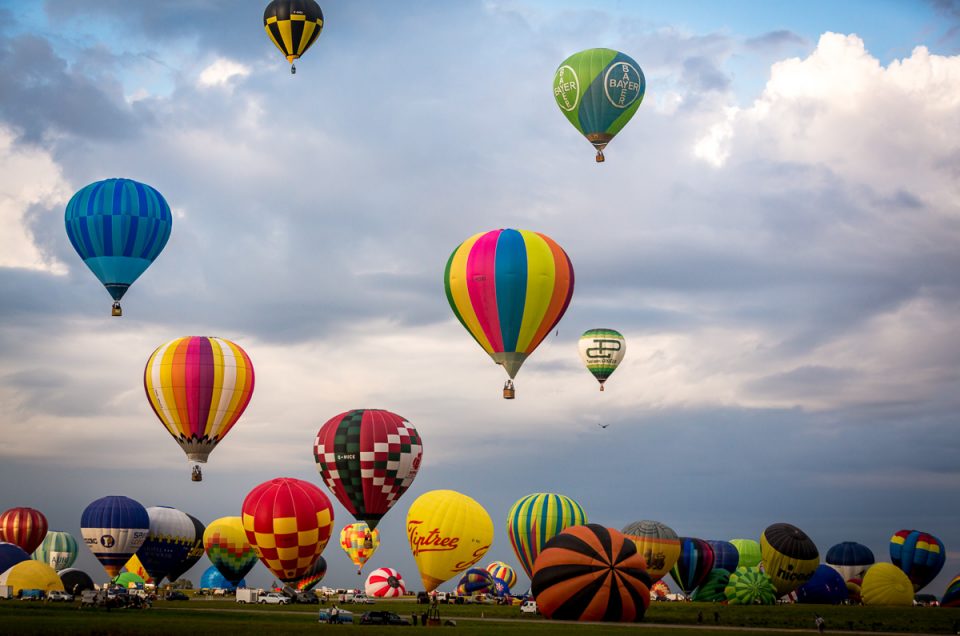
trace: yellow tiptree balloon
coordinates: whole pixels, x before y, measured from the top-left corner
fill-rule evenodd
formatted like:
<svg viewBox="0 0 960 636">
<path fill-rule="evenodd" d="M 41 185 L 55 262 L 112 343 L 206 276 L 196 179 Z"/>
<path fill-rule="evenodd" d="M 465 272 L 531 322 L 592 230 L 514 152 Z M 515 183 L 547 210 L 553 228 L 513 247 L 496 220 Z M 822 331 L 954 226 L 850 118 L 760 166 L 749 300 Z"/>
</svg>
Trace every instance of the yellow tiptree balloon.
<svg viewBox="0 0 960 636">
<path fill-rule="evenodd" d="M 407 531 L 409 543 L 426 591 L 430 592 L 446 581 L 475 564 L 486 554 L 493 540 L 493 522 L 486 510 L 472 498 L 452 490 L 435 490 L 423 494 L 412 503 L 407 515 Z"/>
<path fill-rule="evenodd" d="M 361 521 L 344 526 L 340 534 L 340 546 L 357 567 L 357 574 L 360 575 L 363 566 L 380 545 L 380 537 L 379 530 L 370 528 L 367 523 Z"/>
</svg>

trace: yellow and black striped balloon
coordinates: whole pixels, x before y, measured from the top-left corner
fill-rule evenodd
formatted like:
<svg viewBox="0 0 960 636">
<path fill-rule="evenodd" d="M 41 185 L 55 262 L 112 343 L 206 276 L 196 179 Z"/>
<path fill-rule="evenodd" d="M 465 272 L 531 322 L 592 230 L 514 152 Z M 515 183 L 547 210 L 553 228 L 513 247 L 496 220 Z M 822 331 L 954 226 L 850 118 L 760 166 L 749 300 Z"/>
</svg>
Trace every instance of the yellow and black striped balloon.
<svg viewBox="0 0 960 636">
<path fill-rule="evenodd" d="M 272 41 L 291 63 L 305 53 L 320 35 L 324 24 L 323 14 L 318 4 L 313 0 L 273 0 L 265 9 L 263 18 L 265 30 Z"/>
</svg>

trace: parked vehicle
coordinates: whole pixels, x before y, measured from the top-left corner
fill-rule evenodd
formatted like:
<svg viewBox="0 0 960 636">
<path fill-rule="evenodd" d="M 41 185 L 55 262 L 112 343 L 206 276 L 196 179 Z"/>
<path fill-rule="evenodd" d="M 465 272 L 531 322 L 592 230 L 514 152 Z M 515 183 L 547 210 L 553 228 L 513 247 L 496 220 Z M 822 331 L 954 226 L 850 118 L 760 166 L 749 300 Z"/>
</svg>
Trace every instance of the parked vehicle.
<svg viewBox="0 0 960 636">
<path fill-rule="evenodd" d="M 341 609 L 338 608 L 337 623 L 346 624 L 352 624 L 354 621 L 354 617 L 353 613 L 347 610 Z M 325 623 L 330 622 L 330 610 L 326 608 L 322 608 L 319 612 L 317 621 Z"/>
<path fill-rule="evenodd" d="M 536 600 L 527 600 L 522 603 L 520 607 L 521 613 L 538 614 L 539 613 Z"/>
<path fill-rule="evenodd" d="M 0 585 L 0 599 L 9 599 L 13 597 L 13 587 L 9 585 Z"/>
<path fill-rule="evenodd" d="M 182 592 L 174 590 L 169 592 L 165 595 L 164 600 L 169 601 L 188 601 L 189 597 Z"/>
<path fill-rule="evenodd" d="M 255 588 L 239 588 L 236 592 L 236 602 L 241 604 L 252 603 L 258 603 L 260 596 L 260 590 Z"/>
<path fill-rule="evenodd" d="M 373 599 L 369 598 L 366 594 L 362 593 L 357 593 L 359 594 L 354 594 L 352 598 L 349 602 L 356 604 L 374 604 L 375 602 Z"/>
<path fill-rule="evenodd" d="M 20 600 L 28 600 L 32 601 L 37 600 L 43 600 L 45 596 L 44 591 L 39 589 L 22 589 L 20 592 Z"/>
<path fill-rule="evenodd" d="M 298 592 L 294 598 L 294 603 L 307 604 L 318 604 L 319 600 L 317 596 L 312 592 Z"/>
<path fill-rule="evenodd" d="M 429 604 L 430 602 L 429 594 L 424 591 L 419 591 L 416 598 L 417 598 L 416 602 L 419 604 Z"/>
<path fill-rule="evenodd" d="M 284 594 L 277 592 L 271 592 L 260 597 L 257 603 L 264 604 L 278 604 L 285 605 L 290 603 L 290 599 Z"/>
<path fill-rule="evenodd" d="M 48 600 L 55 602 L 74 602 L 74 596 L 64 591 L 54 590 L 48 593 L 47 596 Z"/>
<path fill-rule="evenodd" d="M 410 621 L 393 612 L 387 611 L 370 611 L 363 614 L 360 619 L 360 625 L 372 624 L 387 625 L 411 625 Z"/>
</svg>

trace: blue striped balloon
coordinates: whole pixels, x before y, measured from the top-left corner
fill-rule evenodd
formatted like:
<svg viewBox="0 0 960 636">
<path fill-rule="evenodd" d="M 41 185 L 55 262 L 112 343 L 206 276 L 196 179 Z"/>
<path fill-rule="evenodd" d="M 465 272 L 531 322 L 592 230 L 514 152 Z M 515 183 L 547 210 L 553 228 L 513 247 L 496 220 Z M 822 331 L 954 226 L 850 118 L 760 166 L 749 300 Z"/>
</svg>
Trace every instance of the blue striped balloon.
<svg viewBox="0 0 960 636">
<path fill-rule="evenodd" d="M 129 287 L 150 265 L 164 248 L 171 233 L 172 219 L 170 208 L 163 196 L 151 186 L 129 179 L 113 178 L 92 183 L 75 193 L 66 207 L 65 220 L 66 232 L 75 250 L 115 300 L 115 307 L 119 309 L 119 302 Z"/>
<path fill-rule="evenodd" d="M 707 543 L 713 548 L 714 554 L 714 558 L 713 569 L 723 569 L 731 573 L 737 569 L 740 556 L 738 549 L 733 544 L 728 541 L 718 540 L 708 540 Z"/>
<path fill-rule="evenodd" d="M 139 502 L 124 496 L 108 496 L 97 500 L 88 505 L 81 515 L 81 534 L 84 542 L 104 568 L 111 578 L 117 576 L 125 563 L 144 544 L 150 529 L 150 520 L 147 511 Z"/>
<path fill-rule="evenodd" d="M 242 588 L 247 586 L 244 578 L 236 585 L 231 582 L 214 566 L 211 566 L 201 574 L 200 583 L 200 588 L 211 589 L 218 589 L 233 590 L 240 586 Z"/>
</svg>

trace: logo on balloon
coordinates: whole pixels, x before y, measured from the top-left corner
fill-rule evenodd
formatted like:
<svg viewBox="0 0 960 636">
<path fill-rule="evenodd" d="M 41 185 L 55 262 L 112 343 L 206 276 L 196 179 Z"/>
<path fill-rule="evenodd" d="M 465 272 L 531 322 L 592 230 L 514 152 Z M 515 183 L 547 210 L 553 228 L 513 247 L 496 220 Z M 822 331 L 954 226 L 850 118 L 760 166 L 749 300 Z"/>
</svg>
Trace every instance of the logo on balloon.
<svg viewBox="0 0 960 636">
<path fill-rule="evenodd" d="M 474 551 L 472 560 L 466 561 L 462 561 L 455 564 L 453 568 L 454 571 L 460 571 L 476 564 L 485 554 L 489 548 L 489 544 L 478 548 Z"/>
<path fill-rule="evenodd" d="M 101 545 L 107 548 L 113 548 L 116 542 L 112 535 L 106 534 L 101 537 L 100 540 Z"/>
<path fill-rule="evenodd" d="M 593 342 L 598 346 L 586 348 L 586 357 L 593 359 L 610 359 L 612 356 L 612 352 L 616 352 L 621 350 L 622 345 L 619 340 L 607 339 L 594 339 Z"/>
<path fill-rule="evenodd" d="M 641 76 L 639 71 L 631 64 L 627 62 L 618 62 L 610 67 L 607 71 L 604 78 L 604 88 L 608 101 L 616 108 L 624 109 L 631 105 L 636 99 L 642 95 L 641 88 Z"/>
<path fill-rule="evenodd" d="M 558 68 L 554 83 L 554 89 L 555 97 L 559 106 L 566 111 L 572 111 L 578 104 L 580 95 L 579 82 L 575 71 L 569 66 L 565 65 Z"/>
<path fill-rule="evenodd" d="M 426 535 L 422 534 L 421 527 L 422 521 L 410 520 L 407 528 L 408 536 L 414 557 L 424 552 L 435 552 L 455 550 L 458 546 L 460 541 L 460 537 L 442 537 L 439 532 L 438 528 L 430 529 Z"/>
<path fill-rule="evenodd" d="M 643 555 L 649 569 L 658 570 L 663 570 L 666 563 L 666 555 L 662 552 L 657 552 L 655 555 L 652 550 L 647 550 Z"/>
</svg>

